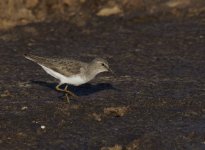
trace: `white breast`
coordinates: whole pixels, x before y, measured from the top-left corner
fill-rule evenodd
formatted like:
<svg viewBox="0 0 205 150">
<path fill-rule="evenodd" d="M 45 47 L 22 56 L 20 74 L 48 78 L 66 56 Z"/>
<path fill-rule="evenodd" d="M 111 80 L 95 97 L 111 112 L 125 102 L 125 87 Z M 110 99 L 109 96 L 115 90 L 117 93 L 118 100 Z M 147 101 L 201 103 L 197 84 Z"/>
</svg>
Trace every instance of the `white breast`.
<svg viewBox="0 0 205 150">
<path fill-rule="evenodd" d="M 40 64 L 39 64 L 47 73 L 54 77 L 54 78 L 59 79 L 61 84 L 66 83 L 77 86 L 83 84 L 87 82 L 87 80 L 83 78 L 79 75 L 75 75 L 68 77 L 65 76 L 55 71 Z"/>
</svg>

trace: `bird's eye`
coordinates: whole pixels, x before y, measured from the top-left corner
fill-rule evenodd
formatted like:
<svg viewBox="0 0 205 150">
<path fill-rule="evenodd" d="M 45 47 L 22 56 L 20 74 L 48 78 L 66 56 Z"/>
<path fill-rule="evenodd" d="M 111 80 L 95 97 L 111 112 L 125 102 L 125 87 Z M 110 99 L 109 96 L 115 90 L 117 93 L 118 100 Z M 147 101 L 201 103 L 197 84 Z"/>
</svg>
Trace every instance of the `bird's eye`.
<svg viewBox="0 0 205 150">
<path fill-rule="evenodd" d="M 105 66 L 104 62 L 103 64 L 102 62 L 102 66 Z"/>
</svg>

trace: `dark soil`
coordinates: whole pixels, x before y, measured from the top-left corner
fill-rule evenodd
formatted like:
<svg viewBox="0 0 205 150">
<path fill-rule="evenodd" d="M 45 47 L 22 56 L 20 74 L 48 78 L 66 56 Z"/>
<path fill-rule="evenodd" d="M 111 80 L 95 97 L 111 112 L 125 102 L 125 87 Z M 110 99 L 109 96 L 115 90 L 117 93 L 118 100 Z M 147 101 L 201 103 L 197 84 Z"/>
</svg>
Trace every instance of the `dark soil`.
<svg viewBox="0 0 205 150">
<path fill-rule="evenodd" d="M 205 149 L 205 54 L 204 50 L 205 44 L 205 22 L 201 19 L 193 19 L 181 21 L 150 21 L 142 22 L 132 19 L 107 18 L 102 20 L 97 19 L 84 27 L 78 28 L 66 22 L 31 24 L 8 31 L 0 33 L 0 136 L 0 149 L 63 149 L 80 150 L 113 149 L 161 150 L 165 149 L 174 150 L 172 149 L 201 150 Z M 108 73 L 102 74 L 90 83 L 77 87 L 70 87 L 80 98 L 67 103 L 64 99 L 62 94 L 55 91 L 56 80 L 47 74 L 37 65 L 22 57 L 22 53 L 30 53 L 41 56 L 56 57 L 71 57 L 85 61 L 89 61 L 96 57 L 103 57 L 109 60 L 111 68 L 116 72 L 117 78 Z"/>
</svg>

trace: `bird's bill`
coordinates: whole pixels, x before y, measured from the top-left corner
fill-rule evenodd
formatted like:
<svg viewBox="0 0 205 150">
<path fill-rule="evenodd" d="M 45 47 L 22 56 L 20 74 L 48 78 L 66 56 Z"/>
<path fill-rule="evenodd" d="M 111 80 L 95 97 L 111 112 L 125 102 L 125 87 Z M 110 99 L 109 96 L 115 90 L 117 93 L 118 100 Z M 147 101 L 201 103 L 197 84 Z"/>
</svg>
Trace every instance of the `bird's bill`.
<svg viewBox="0 0 205 150">
<path fill-rule="evenodd" d="M 114 75 L 116 74 L 109 68 L 108 67 L 108 71 L 112 73 Z"/>
<path fill-rule="evenodd" d="M 113 70 L 108 67 L 106 67 L 107 71 L 113 74 L 114 75 L 116 74 L 112 71 Z"/>
</svg>

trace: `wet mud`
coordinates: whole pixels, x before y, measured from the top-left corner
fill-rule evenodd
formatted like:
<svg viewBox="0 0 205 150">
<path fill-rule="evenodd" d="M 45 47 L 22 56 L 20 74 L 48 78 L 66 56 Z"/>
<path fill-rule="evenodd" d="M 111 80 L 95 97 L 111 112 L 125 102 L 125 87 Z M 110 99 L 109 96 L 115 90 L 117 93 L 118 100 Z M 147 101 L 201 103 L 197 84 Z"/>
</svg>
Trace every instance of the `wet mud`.
<svg viewBox="0 0 205 150">
<path fill-rule="evenodd" d="M 97 19 L 83 27 L 77 27 L 67 22 L 47 23 L 42 23 L 20 26 L 8 31 L 0 31 L 0 136 L 1 149 L 77 149 L 90 150 L 103 149 L 116 150 L 125 149 L 129 150 L 188 149 L 205 149 L 205 86 L 204 82 L 205 76 L 205 54 L 204 50 L 205 44 L 205 32 L 204 27 L 205 23 L 203 19 L 198 19 L 162 21 L 152 21 L 139 22 L 133 19 L 122 19 L 110 17 L 104 19 Z M 116 72 L 116 77 L 108 73 L 101 74 L 90 83 L 77 87 L 70 86 L 70 89 L 78 95 L 79 99 L 66 103 L 62 93 L 56 92 L 54 88 L 57 83 L 55 79 L 48 75 L 37 65 L 21 56 L 25 53 L 30 53 L 41 56 L 56 57 L 70 57 L 85 61 L 89 61 L 96 57 L 102 57 L 108 60 L 112 69 Z"/>
</svg>

